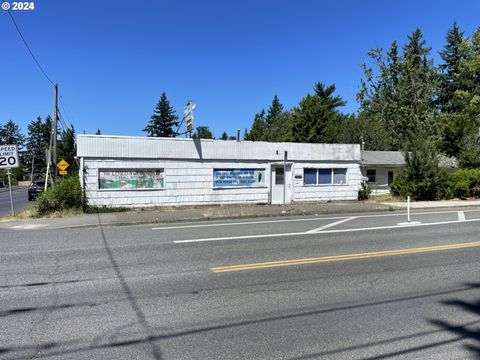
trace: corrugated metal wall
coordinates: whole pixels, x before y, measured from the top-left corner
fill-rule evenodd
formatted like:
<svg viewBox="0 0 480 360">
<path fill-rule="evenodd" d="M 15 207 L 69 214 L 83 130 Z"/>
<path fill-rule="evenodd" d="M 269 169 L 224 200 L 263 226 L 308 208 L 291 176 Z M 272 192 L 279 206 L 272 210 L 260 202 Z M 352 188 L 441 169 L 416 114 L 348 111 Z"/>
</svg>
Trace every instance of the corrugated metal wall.
<svg viewBox="0 0 480 360">
<path fill-rule="evenodd" d="M 77 156 L 88 158 L 127 158 L 150 159 L 187 159 L 210 160 L 259 160 L 282 161 L 284 156 L 284 151 L 288 151 L 288 159 L 292 160 L 313 161 L 360 161 L 360 145 L 354 144 L 310 144 L 288 143 L 277 143 L 242 141 L 202 140 L 175 138 L 131 137 L 95 135 L 79 135 L 77 141 Z"/>
</svg>

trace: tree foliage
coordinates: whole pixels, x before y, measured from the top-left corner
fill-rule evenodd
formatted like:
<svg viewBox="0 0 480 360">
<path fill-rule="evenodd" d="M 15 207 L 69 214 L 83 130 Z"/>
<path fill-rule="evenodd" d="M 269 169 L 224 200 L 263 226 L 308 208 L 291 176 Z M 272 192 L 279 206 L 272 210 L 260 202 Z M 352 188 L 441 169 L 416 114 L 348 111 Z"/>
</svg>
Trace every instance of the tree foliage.
<svg viewBox="0 0 480 360">
<path fill-rule="evenodd" d="M 203 139 L 214 139 L 214 137 L 208 126 L 198 126 L 195 130 L 194 135 L 193 133 L 192 138 Z"/>
<path fill-rule="evenodd" d="M 26 144 L 25 160 L 29 172 L 32 171 L 34 173 L 44 172 L 47 163 L 46 158 L 46 153 L 49 146 L 52 123 L 51 117 L 47 116 L 44 122 L 40 116 L 31 121 L 28 126 L 28 134 Z M 33 169 L 31 168 L 33 163 Z"/>
<path fill-rule="evenodd" d="M 178 118 L 166 95 L 164 91 L 161 95 L 160 99 L 155 108 L 154 113 L 151 117 L 151 119 L 148 124 L 143 130 L 143 131 L 147 132 L 147 136 L 152 137 L 176 137 L 176 131 L 173 127 L 179 127 Z"/>
<path fill-rule="evenodd" d="M 68 162 L 70 166 L 67 171 L 74 174 L 78 172 L 78 167 L 75 158 L 76 154 L 75 131 L 73 125 L 69 127 L 60 132 L 60 141 L 57 142 L 57 156 L 58 160 L 62 159 Z"/>
</svg>

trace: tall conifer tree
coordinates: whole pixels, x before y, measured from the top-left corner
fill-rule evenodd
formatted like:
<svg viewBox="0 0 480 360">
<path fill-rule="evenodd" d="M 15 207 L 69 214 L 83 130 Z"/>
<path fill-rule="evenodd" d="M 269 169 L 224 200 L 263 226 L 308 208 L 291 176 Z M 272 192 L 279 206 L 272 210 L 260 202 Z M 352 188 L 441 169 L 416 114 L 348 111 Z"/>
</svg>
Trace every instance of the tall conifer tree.
<svg viewBox="0 0 480 360">
<path fill-rule="evenodd" d="M 155 108 L 154 113 L 151 117 L 151 119 L 148 124 L 143 130 L 143 131 L 147 132 L 147 136 L 152 137 L 175 137 L 176 135 L 174 127 L 178 127 L 178 118 L 166 95 L 164 91 L 161 95 L 160 99 Z"/>
</svg>

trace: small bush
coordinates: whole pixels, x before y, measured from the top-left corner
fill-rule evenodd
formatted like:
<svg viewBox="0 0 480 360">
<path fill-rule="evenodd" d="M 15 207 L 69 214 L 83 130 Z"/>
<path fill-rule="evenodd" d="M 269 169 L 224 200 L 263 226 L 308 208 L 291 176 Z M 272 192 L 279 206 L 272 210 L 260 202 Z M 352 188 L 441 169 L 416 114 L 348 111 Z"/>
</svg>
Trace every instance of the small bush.
<svg viewBox="0 0 480 360">
<path fill-rule="evenodd" d="M 367 200 L 369 199 L 372 192 L 372 190 L 369 185 L 365 182 L 362 182 L 361 187 L 361 188 L 358 193 L 358 200 L 362 201 L 363 200 Z"/>
<path fill-rule="evenodd" d="M 39 215 L 44 215 L 58 211 L 70 209 L 83 209 L 83 196 L 79 178 L 78 176 L 72 176 L 67 178 L 59 180 L 55 187 L 49 189 L 38 197 L 36 203 L 37 210 Z"/>
</svg>

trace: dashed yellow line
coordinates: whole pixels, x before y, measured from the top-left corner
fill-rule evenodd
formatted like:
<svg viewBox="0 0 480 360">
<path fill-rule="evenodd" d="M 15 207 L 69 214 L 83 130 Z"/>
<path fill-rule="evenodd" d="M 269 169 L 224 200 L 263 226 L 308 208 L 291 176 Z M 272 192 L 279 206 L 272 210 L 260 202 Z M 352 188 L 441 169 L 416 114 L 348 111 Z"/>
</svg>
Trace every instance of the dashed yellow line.
<svg viewBox="0 0 480 360">
<path fill-rule="evenodd" d="M 226 266 L 214 267 L 210 270 L 216 273 L 225 272 L 264 269 L 269 268 L 289 266 L 328 262 L 352 260 L 401 255 L 419 253 L 442 251 L 476 247 L 480 247 L 480 241 L 478 242 L 472 242 L 417 248 L 412 248 L 374 252 L 361 253 L 330 256 L 279 261 L 264 262 Z"/>
</svg>

